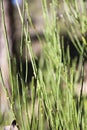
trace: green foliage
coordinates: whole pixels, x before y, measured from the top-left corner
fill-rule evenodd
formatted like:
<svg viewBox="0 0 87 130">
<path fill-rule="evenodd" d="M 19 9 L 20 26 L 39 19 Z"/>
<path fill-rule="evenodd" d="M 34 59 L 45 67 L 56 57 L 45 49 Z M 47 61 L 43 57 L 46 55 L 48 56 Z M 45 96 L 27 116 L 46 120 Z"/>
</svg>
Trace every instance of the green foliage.
<svg viewBox="0 0 87 130">
<path fill-rule="evenodd" d="M 61 2 L 59 2 L 56 0 L 52 0 L 49 6 L 50 12 L 50 14 L 47 7 L 47 2 L 46 0 L 42 0 L 42 7 L 45 26 L 44 29 L 44 38 L 45 36 L 44 42 L 42 45 L 42 53 L 40 57 L 38 69 L 35 62 L 35 58 L 32 49 L 31 44 L 31 40 L 30 36 L 29 31 L 23 22 L 24 18 L 24 13 L 26 12 L 28 18 L 31 25 L 32 26 L 31 18 L 29 14 L 29 7 L 27 1 L 24 1 L 23 6 L 23 15 L 22 13 L 19 6 L 18 7 L 19 14 L 21 19 L 22 27 L 21 42 L 20 40 L 21 45 L 20 50 L 20 62 L 22 59 L 22 51 L 23 33 L 25 36 L 25 41 L 27 49 L 28 50 L 26 51 L 30 53 L 30 57 L 32 64 L 34 73 L 34 77 L 32 79 L 31 83 L 28 85 L 25 84 L 27 78 L 28 68 L 28 60 L 26 56 L 26 75 L 25 82 L 21 77 L 21 76 L 16 70 L 16 61 L 14 57 L 13 62 L 13 63 L 9 63 L 10 65 L 12 88 L 12 97 L 10 101 L 10 106 L 12 111 L 13 117 L 14 118 L 16 118 L 21 130 L 45 130 L 43 129 L 50 130 L 86 130 L 87 128 L 87 108 L 86 102 L 87 102 L 83 97 L 81 91 L 80 96 L 76 97 L 75 96 L 75 90 L 77 86 L 76 86 L 79 75 L 79 68 L 78 70 L 76 69 L 77 63 L 74 59 L 71 65 L 71 60 L 69 47 L 67 47 L 67 53 L 64 52 L 64 43 L 65 45 L 63 38 L 61 38 L 61 27 L 58 20 L 57 16 L 57 12 L 56 12 L 58 7 Z M 81 7 L 82 9 L 82 13 L 80 17 L 80 15 L 77 1 L 71 3 L 67 0 L 65 0 L 63 5 L 64 13 L 65 16 L 63 18 L 65 29 L 68 36 L 71 40 L 77 49 L 81 57 L 82 61 L 81 63 L 80 61 L 82 72 L 82 76 L 84 76 L 83 70 L 84 48 L 87 44 L 85 36 L 83 35 L 86 31 L 86 18 L 84 6 L 84 2 L 81 0 L 83 6 Z M 9 122 L 12 118 L 9 113 L 7 120 L 6 117 L 4 120 Z M 22 95 L 20 95 L 19 89 L 20 85 L 21 83 L 22 91 Z M 79 36 L 76 32 L 79 28 L 80 27 L 80 38 Z M 22 74 L 22 63 L 20 64 L 21 72 Z M 41 40 L 37 32 L 37 36 L 41 42 Z M 11 64 L 15 67 L 11 69 Z M 82 89 L 83 87 L 83 78 L 82 80 Z M 5 123 L 0 124 L 3 126 Z M 5 33 L 6 35 L 6 31 L 5 29 Z M 81 41 L 82 39 L 82 43 L 81 45 Z M 3 17 L 4 19 L 4 14 Z M 69 27 L 66 26 L 68 25 Z M 19 82 L 20 79 L 20 84 Z"/>
</svg>

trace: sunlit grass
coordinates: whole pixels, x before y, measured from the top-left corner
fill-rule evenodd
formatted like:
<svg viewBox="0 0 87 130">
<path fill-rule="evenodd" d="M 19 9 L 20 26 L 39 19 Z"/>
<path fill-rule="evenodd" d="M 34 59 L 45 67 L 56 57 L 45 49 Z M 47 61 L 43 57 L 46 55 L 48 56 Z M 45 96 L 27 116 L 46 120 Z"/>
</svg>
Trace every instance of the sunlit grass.
<svg viewBox="0 0 87 130">
<path fill-rule="evenodd" d="M 74 58 L 73 62 L 70 56 L 70 51 L 68 46 L 66 54 L 64 50 L 64 46 L 65 42 L 61 36 L 61 29 L 60 22 L 57 15 L 57 9 L 59 6 L 57 0 L 52 0 L 49 6 L 50 14 L 47 7 L 47 0 L 42 0 L 42 7 L 44 22 L 44 42 L 42 45 L 42 53 L 39 60 L 39 67 L 37 68 L 34 55 L 32 49 L 31 44 L 32 44 L 29 32 L 26 26 L 23 22 L 24 16 L 21 11 L 19 5 L 18 7 L 19 15 L 21 20 L 22 28 L 22 36 L 25 35 L 25 43 L 27 50 L 30 54 L 30 57 L 32 64 L 34 75 L 30 84 L 26 84 L 27 75 L 28 69 L 28 61 L 27 56 L 25 61 L 26 63 L 26 74 L 25 81 L 22 79 L 21 74 L 16 71 L 16 61 L 15 57 L 12 64 L 14 71 L 10 70 L 11 72 L 12 92 L 12 97 L 10 103 L 10 107 L 12 111 L 12 117 L 11 115 L 11 111 L 8 115 L 3 121 L 0 125 L 1 128 L 15 118 L 16 118 L 21 130 L 45 130 L 43 129 L 50 130 L 87 130 L 87 111 L 86 113 L 87 108 L 86 101 L 83 96 L 81 92 L 79 97 L 75 97 L 75 92 L 76 86 L 79 76 L 79 69 L 77 70 L 77 63 Z M 63 6 L 64 12 L 61 16 L 65 31 L 72 42 L 77 49 L 81 58 L 80 67 L 82 77 L 84 76 L 83 67 L 83 61 L 85 53 L 84 54 L 84 49 L 87 44 L 85 36 L 83 35 L 86 31 L 85 24 L 86 24 L 85 20 L 85 16 L 84 2 L 81 0 L 82 4 L 82 15 L 80 16 L 78 8 L 77 2 L 71 3 L 66 0 Z M 27 1 L 24 1 L 23 6 L 23 13 L 27 12 L 27 18 L 32 26 L 31 18 L 28 11 L 28 6 Z M 22 58 L 22 47 L 23 37 L 21 37 L 21 41 L 20 54 Z M 20 94 L 19 88 L 21 84 L 22 94 Z M 22 61 L 20 64 L 21 72 L 22 74 L 22 67 Z M 82 88 L 83 86 L 83 79 L 81 79 Z M 36 31 L 36 33 L 38 38 L 41 40 Z M 81 38 L 78 33 L 79 28 Z M 20 57 L 20 62 L 22 59 Z M 79 68 L 79 62 L 78 67 Z M 4 14 L 3 17 L 4 19 Z M 81 20 L 82 17 L 82 22 Z M 5 33 L 6 35 L 6 30 Z"/>
</svg>

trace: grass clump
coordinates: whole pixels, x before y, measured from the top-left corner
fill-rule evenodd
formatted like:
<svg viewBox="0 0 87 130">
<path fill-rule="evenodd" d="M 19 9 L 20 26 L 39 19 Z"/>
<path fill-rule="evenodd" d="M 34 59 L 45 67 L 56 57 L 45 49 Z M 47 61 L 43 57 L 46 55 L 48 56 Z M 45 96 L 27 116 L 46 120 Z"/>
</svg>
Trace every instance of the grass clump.
<svg viewBox="0 0 87 130">
<path fill-rule="evenodd" d="M 43 129 L 50 130 L 86 130 L 87 118 L 86 105 L 86 101 L 83 97 L 82 93 L 83 89 L 84 73 L 84 56 L 86 56 L 86 54 L 84 50 L 85 46 L 87 45 L 85 35 L 83 35 L 85 32 L 85 22 L 83 14 L 80 16 L 78 13 L 78 7 L 77 2 L 72 2 L 71 4 L 68 0 L 63 1 L 64 12 L 62 20 L 65 30 L 68 36 L 78 51 L 82 62 L 80 62 L 82 71 L 82 82 L 80 96 L 75 96 L 76 84 L 78 80 L 79 70 L 79 68 L 77 71 L 77 64 L 76 59 L 72 60 L 70 54 L 70 48 L 68 45 L 67 49 L 66 54 L 64 50 L 64 45 L 66 44 L 61 34 L 61 30 L 60 21 L 58 21 L 57 13 L 57 9 L 60 6 L 61 2 L 57 3 L 59 2 L 57 0 L 53 0 L 50 2 L 49 9 L 49 11 L 47 7 L 47 2 L 46 0 L 42 0 L 42 6 L 44 21 L 44 40 L 42 46 L 42 53 L 39 60 L 39 64 L 38 69 L 35 62 L 35 58 L 32 49 L 31 44 L 32 44 L 30 36 L 29 31 L 23 22 L 24 18 L 24 15 L 26 13 L 29 21 L 32 26 L 34 27 L 31 21 L 31 18 L 29 14 L 29 9 L 27 1 L 24 1 L 23 4 L 24 14 L 22 14 L 18 5 L 18 9 L 22 24 L 22 32 L 21 36 L 25 35 L 25 42 L 27 53 L 29 52 L 30 53 L 30 57 L 32 64 L 34 75 L 30 84 L 26 84 L 27 75 L 28 71 L 28 62 L 27 55 L 25 60 L 26 64 L 26 70 L 25 82 L 22 78 L 20 74 L 15 71 L 14 72 L 16 73 L 11 73 L 12 88 L 12 99 L 10 103 L 10 105 L 12 109 L 13 114 L 13 118 L 16 118 L 19 124 L 21 130 L 45 130 Z M 22 51 L 23 37 L 21 37 L 20 58 L 20 62 L 21 74 L 22 72 Z M 16 60 L 13 61 L 14 70 L 16 69 Z M 19 89 L 21 83 L 22 95 L 20 95 Z M 77 32 L 77 31 L 80 26 L 80 38 L 79 36 Z M 81 1 L 83 6 L 82 7 L 83 11 L 84 3 L 85 2 Z M 38 38 L 41 40 L 38 34 L 39 33 L 36 33 Z M 80 20 L 80 21 L 77 20 L 77 16 Z M 81 22 L 81 17 L 82 17 L 82 21 Z M 49 12 L 50 9 L 50 14 Z M 68 28 L 66 27 L 69 26 Z M 9 117 L 10 119 L 10 114 Z"/>
</svg>

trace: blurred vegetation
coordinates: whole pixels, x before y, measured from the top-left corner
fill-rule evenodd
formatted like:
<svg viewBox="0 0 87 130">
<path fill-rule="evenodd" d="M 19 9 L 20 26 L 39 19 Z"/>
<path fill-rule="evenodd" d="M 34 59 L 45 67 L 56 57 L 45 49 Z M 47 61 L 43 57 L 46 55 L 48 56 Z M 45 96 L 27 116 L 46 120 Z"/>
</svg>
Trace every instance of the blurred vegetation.
<svg viewBox="0 0 87 130">
<path fill-rule="evenodd" d="M 64 0 L 59 1 L 55 0 L 51 0 L 48 4 L 46 0 L 41 0 L 41 8 L 42 12 L 41 17 L 43 17 L 43 32 L 44 40 L 41 39 L 36 29 L 33 25 L 31 17 L 32 17 L 32 13 L 29 12 L 34 8 L 36 13 L 37 11 L 41 13 L 41 11 L 36 9 L 36 5 L 38 2 L 34 3 L 36 4 L 32 8 L 31 4 L 35 2 L 33 0 L 29 5 L 27 1 L 23 1 L 23 8 L 22 13 L 19 6 L 17 6 L 22 27 L 20 43 L 21 43 L 20 48 L 20 57 L 23 53 L 22 46 L 24 40 L 25 42 L 27 54 L 29 52 L 33 70 L 33 76 L 30 84 L 26 84 L 26 80 L 28 75 L 28 58 L 26 55 L 25 64 L 26 62 L 25 73 L 25 80 L 23 80 L 20 74 L 16 71 L 17 63 L 15 56 L 13 62 L 9 64 L 11 65 L 14 71 L 11 70 L 12 93 L 12 97 L 9 101 L 10 105 L 9 113 L 8 113 L 7 117 L 0 116 L 0 129 L 3 129 L 3 126 L 8 124 L 15 118 L 17 121 L 21 130 L 45 130 L 43 129 L 50 130 L 87 130 L 87 102 L 82 93 L 83 89 L 84 75 L 84 58 L 87 58 L 86 55 L 87 42 L 86 35 L 86 30 L 87 32 L 86 26 L 87 22 L 86 17 L 87 17 L 85 3 L 83 0 L 72 1 Z M 30 35 L 28 28 L 31 25 L 33 29 L 34 29 L 42 47 L 42 52 L 38 60 L 38 67 L 37 67 L 34 56 L 32 48 L 32 43 Z M 70 44 L 74 45 L 79 55 L 78 66 L 77 63 L 77 58 L 72 60 L 71 55 L 72 48 L 70 48 Z M 76 95 L 77 84 L 79 79 L 79 76 L 81 76 L 80 80 L 81 82 L 81 88 L 79 96 Z M 22 62 L 22 58 L 20 58 L 20 62 L 21 74 L 23 69 Z M 29 21 L 27 24 L 22 21 L 25 20 L 24 13 Z M 69 39 L 69 41 L 64 39 L 66 35 Z M 20 94 L 20 85 L 23 93 Z M 40 14 L 36 15 L 40 18 Z M 66 46 L 66 51 L 64 50 Z M 38 27 L 39 29 L 39 24 Z"/>
</svg>

